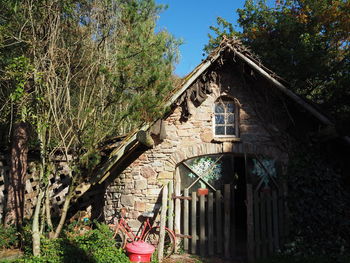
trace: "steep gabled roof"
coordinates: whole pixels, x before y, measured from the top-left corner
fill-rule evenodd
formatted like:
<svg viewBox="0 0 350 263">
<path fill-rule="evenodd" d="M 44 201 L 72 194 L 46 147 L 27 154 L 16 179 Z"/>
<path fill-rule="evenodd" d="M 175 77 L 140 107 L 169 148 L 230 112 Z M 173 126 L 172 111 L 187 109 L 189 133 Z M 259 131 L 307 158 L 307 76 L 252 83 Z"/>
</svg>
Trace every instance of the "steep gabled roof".
<svg viewBox="0 0 350 263">
<path fill-rule="evenodd" d="M 264 66 L 262 64 L 258 57 L 256 56 L 237 39 L 228 39 L 224 38 L 219 47 L 213 51 L 210 55 L 187 76 L 185 78 L 181 86 L 175 89 L 167 104 L 168 107 L 177 100 L 185 91 L 188 87 L 192 85 L 197 78 L 204 72 L 218 59 L 219 59 L 224 51 L 229 50 L 234 54 L 234 56 L 239 58 L 253 69 L 272 84 L 272 86 L 278 89 L 292 100 L 303 108 L 317 119 L 324 125 L 332 126 L 334 125 L 330 119 L 309 103 L 289 89 L 283 84 L 284 80 L 275 73 Z"/>
<path fill-rule="evenodd" d="M 286 87 L 286 81 L 264 66 L 256 55 L 255 55 L 237 39 L 230 39 L 224 38 L 219 47 L 217 48 L 190 73 L 183 79 L 182 83 L 171 92 L 167 98 L 165 105 L 167 107 L 174 105 L 179 101 L 189 87 L 194 84 L 201 75 L 207 71 L 209 67 L 219 60 L 226 51 L 230 51 L 236 59 L 237 57 L 272 84 L 270 88 L 276 88 L 292 100 L 298 105 L 317 119 L 318 121 L 326 126 L 334 126 L 334 123 L 330 119 L 311 104 L 297 95 Z M 137 138 L 138 132 L 147 131 L 156 122 L 142 126 L 139 130 L 132 133 L 121 142 L 117 148 L 112 151 L 109 158 L 97 172 L 95 178 L 92 179 L 89 185 L 103 182 L 109 175 L 111 169 L 126 158 L 140 143 Z M 346 137 L 345 140 L 350 144 L 350 138 Z M 84 188 L 88 188 L 87 184 Z"/>
</svg>

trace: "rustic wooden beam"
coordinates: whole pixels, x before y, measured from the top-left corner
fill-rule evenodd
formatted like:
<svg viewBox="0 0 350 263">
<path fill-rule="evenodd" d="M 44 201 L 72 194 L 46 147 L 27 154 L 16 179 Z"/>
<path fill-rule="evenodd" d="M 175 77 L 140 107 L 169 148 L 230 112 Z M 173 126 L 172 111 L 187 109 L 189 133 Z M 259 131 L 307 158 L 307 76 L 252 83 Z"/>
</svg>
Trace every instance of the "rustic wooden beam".
<svg viewBox="0 0 350 263">
<path fill-rule="evenodd" d="M 191 237 L 192 235 L 191 244 L 191 252 L 192 254 L 196 254 L 197 240 L 197 194 L 196 192 L 192 192 L 191 209 Z"/>
<path fill-rule="evenodd" d="M 141 130 L 137 132 L 136 137 L 137 141 L 141 143 L 143 145 L 149 148 L 153 148 L 154 146 L 154 141 L 149 132 Z"/>
<path fill-rule="evenodd" d="M 247 216 L 247 257 L 248 263 L 250 263 L 254 262 L 255 258 L 254 247 L 254 222 L 253 215 L 254 217 L 253 206 L 253 193 L 252 184 L 247 184 L 246 192 L 246 196 Z"/>
<path fill-rule="evenodd" d="M 192 197 L 188 196 L 177 196 L 174 194 L 172 194 L 172 199 L 176 200 L 174 199 L 187 200 L 192 200 Z M 189 189 L 184 189 L 187 190 Z"/>
<path fill-rule="evenodd" d="M 165 184 L 162 191 L 162 205 L 161 209 L 160 226 L 159 240 L 158 247 L 158 259 L 160 263 L 163 259 L 164 255 L 164 244 L 165 234 L 166 218 L 167 206 L 168 190 L 168 186 L 169 185 Z"/>
<path fill-rule="evenodd" d="M 130 136 L 123 140 L 119 147 L 112 151 L 109 158 L 103 165 L 95 174 L 95 176 L 91 179 L 91 183 L 92 185 L 98 182 L 100 184 L 107 179 L 110 174 L 109 173 L 109 172 L 122 157 L 127 153 L 135 149 L 140 143 L 142 144 L 138 139 L 138 134 L 142 131 L 147 131 L 150 126 L 147 124 L 140 128 L 139 131 L 132 133 Z"/>
<path fill-rule="evenodd" d="M 174 228 L 174 201 L 172 197 L 173 196 L 174 188 L 173 180 L 170 180 L 168 184 L 169 184 L 168 201 L 168 228 L 171 230 L 175 229 Z"/>
<path fill-rule="evenodd" d="M 180 86 L 182 86 L 169 100 L 165 105 L 167 107 L 173 104 L 183 93 L 189 86 L 193 84 L 196 79 L 206 70 L 220 57 L 220 51 L 212 57 L 203 62 L 192 71 L 185 80 L 185 82 Z"/>
<path fill-rule="evenodd" d="M 184 229 L 184 236 L 189 236 L 189 200 L 191 199 L 186 199 L 188 200 L 184 200 L 184 211 L 183 215 Z M 187 253 L 189 249 L 189 242 L 188 238 L 184 238 L 183 245 L 184 243 L 184 249 Z M 184 197 L 190 198 L 189 195 L 189 191 L 190 190 L 186 189 L 184 191 Z"/>
<path fill-rule="evenodd" d="M 180 234 L 181 232 L 181 203 L 180 199 L 175 199 L 175 213 L 174 230 L 175 234 Z M 179 196 L 181 193 L 181 181 L 179 169 L 177 168 L 175 172 L 175 187 L 174 192 L 175 190 L 175 195 Z M 177 252 L 179 248 L 180 242 L 180 240 L 177 240 L 175 250 L 175 252 Z"/>
</svg>

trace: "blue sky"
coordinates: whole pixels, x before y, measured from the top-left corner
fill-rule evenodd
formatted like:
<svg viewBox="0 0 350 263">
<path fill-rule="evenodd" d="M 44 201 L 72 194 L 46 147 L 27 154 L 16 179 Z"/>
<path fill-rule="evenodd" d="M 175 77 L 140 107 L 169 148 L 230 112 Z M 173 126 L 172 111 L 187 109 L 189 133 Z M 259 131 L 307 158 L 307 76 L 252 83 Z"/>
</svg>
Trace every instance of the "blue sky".
<svg viewBox="0 0 350 263">
<path fill-rule="evenodd" d="M 161 29 L 166 29 L 176 37 L 178 38 L 182 38 L 184 42 L 180 49 L 180 61 L 176 68 L 175 73 L 181 77 L 192 71 L 201 61 L 204 57 L 202 55 L 204 46 L 208 41 L 209 26 L 216 25 L 216 18 L 219 16 L 224 18 L 232 23 L 237 29 L 237 24 L 236 22 L 238 17 L 236 13 L 236 8 L 243 8 L 245 0 L 161 0 L 156 0 L 156 4 L 168 4 L 168 9 L 161 13 L 158 22 L 158 27 Z M 275 2 L 270 0 L 267 2 Z"/>
</svg>

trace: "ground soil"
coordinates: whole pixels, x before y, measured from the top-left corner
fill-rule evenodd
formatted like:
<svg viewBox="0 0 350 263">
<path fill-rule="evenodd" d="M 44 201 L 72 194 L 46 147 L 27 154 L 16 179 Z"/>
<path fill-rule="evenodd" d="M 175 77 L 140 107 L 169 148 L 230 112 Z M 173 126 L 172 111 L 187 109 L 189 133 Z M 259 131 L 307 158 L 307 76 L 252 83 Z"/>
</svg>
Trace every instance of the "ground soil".
<svg viewBox="0 0 350 263">
<path fill-rule="evenodd" d="M 20 258 L 23 254 L 23 252 L 18 249 L 7 249 L 5 250 L 0 250 L 0 263 L 3 260 L 10 260 Z"/>
<path fill-rule="evenodd" d="M 181 254 L 179 255 L 173 255 L 169 258 L 166 259 L 161 262 L 164 263 L 245 263 L 242 261 L 236 260 L 236 261 L 231 259 L 227 260 L 218 257 L 214 257 L 200 258 L 202 257 L 186 254 Z"/>
</svg>

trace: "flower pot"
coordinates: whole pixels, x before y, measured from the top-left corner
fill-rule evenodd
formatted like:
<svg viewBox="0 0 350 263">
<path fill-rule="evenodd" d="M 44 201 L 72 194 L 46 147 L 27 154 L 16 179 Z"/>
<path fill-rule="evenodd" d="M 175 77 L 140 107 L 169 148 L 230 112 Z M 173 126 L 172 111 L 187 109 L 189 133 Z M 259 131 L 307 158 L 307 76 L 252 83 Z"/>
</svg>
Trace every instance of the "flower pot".
<svg viewBox="0 0 350 263">
<path fill-rule="evenodd" d="M 204 195 L 208 195 L 209 190 L 206 188 L 199 188 L 197 191 L 198 196 Z"/>
<path fill-rule="evenodd" d="M 259 192 L 270 193 L 271 192 L 271 188 L 267 186 L 265 186 L 259 190 L 261 191 Z"/>
</svg>

